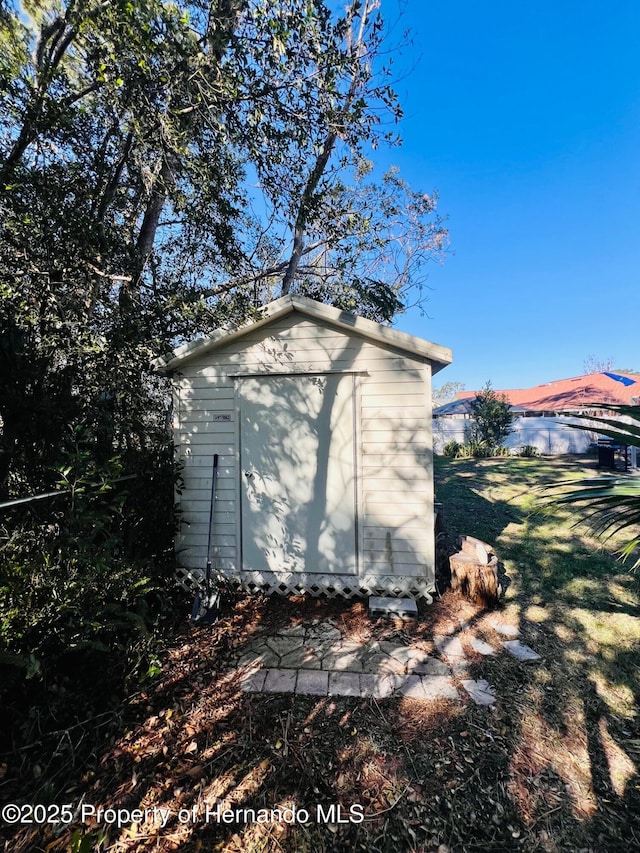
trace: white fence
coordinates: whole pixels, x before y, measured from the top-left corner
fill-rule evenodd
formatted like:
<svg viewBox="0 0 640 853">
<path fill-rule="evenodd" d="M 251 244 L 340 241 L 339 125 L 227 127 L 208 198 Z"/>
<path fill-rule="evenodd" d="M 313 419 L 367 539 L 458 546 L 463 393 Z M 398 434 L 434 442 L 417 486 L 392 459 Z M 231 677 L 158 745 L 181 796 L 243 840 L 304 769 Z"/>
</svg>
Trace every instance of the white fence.
<svg viewBox="0 0 640 853">
<path fill-rule="evenodd" d="M 597 433 L 572 428 L 569 423 L 579 423 L 576 418 L 520 417 L 513 420 L 511 433 L 503 443 L 507 447 L 514 449 L 526 445 L 536 447 L 541 454 L 550 455 L 586 453 L 593 442 L 597 440 Z M 468 440 L 468 434 L 471 424 L 469 419 L 442 416 L 433 419 L 433 431 L 434 453 L 441 453 L 445 445 L 451 440 L 455 440 L 462 444 Z"/>
</svg>

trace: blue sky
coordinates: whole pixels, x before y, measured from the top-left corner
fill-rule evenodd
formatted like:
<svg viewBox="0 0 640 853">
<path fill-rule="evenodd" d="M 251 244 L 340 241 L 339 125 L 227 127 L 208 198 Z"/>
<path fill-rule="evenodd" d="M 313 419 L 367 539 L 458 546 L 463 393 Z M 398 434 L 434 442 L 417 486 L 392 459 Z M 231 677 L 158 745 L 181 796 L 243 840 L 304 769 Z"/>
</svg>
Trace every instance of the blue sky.
<svg viewBox="0 0 640 853">
<path fill-rule="evenodd" d="M 439 211 L 447 216 L 452 250 L 442 266 L 432 265 L 427 318 L 412 310 L 398 319 L 395 327 L 452 348 L 455 362 L 437 377 L 435 385 L 457 380 L 473 390 L 490 380 L 495 388 L 523 387 L 581 374 L 586 357 L 613 358 L 616 368 L 640 370 L 640 346 L 638 342 L 640 255 L 640 1 L 616 0 L 611 3 L 571 0 L 531 3 L 464 0 L 381 0 L 385 20 L 394 19 L 398 5 L 404 9 L 402 25 L 411 28 L 413 42 L 396 61 L 398 71 L 409 75 L 395 83 L 406 115 L 400 126 L 403 146 L 384 155 L 416 189 L 440 192 Z"/>
</svg>

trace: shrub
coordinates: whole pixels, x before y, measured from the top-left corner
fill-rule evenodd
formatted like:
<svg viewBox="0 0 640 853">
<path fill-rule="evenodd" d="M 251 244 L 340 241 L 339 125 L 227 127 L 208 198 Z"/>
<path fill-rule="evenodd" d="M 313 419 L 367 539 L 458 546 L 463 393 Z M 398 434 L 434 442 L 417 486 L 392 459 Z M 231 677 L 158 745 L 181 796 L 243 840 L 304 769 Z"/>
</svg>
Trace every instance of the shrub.
<svg viewBox="0 0 640 853">
<path fill-rule="evenodd" d="M 469 450 L 469 455 L 475 458 L 487 458 L 493 455 L 493 448 L 487 441 L 479 440 L 471 440 L 468 446 Z"/>
<path fill-rule="evenodd" d="M 461 446 L 457 440 L 453 439 L 446 443 L 442 452 L 445 457 L 456 458 L 459 454 Z"/>
<path fill-rule="evenodd" d="M 99 672 L 108 660 L 110 666 L 138 676 L 146 672 L 145 654 L 138 654 L 159 611 L 157 603 L 163 600 L 172 568 L 173 484 L 170 448 L 139 452 L 127 461 L 127 472 L 136 473 L 138 478 L 115 484 L 123 463 L 116 456 L 100 469 L 82 447 L 59 471 L 61 495 L 47 502 L 39 501 L 9 509 L 0 520 L 0 666 L 4 671 L 4 687 L 21 676 L 49 678 L 66 662 L 80 674 L 87 666 Z"/>
<path fill-rule="evenodd" d="M 518 455 L 521 457 L 526 457 L 528 458 L 537 457 L 541 455 L 537 447 L 530 445 L 524 445 L 519 448 Z"/>
<path fill-rule="evenodd" d="M 510 433 L 513 416 L 509 403 L 505 395 L 500 395 L 493 390 L 489 382 L 471 403 L 471 413 L 472 423 L 471 436 L 473 445 L 483 445 L 489 452 L 472 455 L 492 455 Z"/>
<path fill-rule="evenodd" d="M 443 455 L 452 458 L 477 458 L 506 457 L 510 455 L 510 450 L 504 446 L 494 447 L 486 441 L 480 441 L 471 439 L 468 443 L 462 444 L 455 441 L 450 441 L 443 449 Z"/>
</svg>

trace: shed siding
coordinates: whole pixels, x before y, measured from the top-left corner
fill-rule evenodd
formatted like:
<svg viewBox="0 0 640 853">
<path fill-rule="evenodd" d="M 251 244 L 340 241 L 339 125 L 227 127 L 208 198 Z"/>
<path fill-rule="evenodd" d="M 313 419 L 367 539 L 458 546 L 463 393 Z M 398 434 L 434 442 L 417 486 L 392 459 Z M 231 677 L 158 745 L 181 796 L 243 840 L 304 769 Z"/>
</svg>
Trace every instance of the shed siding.
<svg viewBox="0 0 640 853">
<path fill-rule="evenodd" d="M 234 374 L 271 373 L 357 372 L 358 507 L 360 574 L 390 574 L 433 578 L 433 487 L 432 483 L 430 365 L 424 358 L 410 356 L 294 312 L 184 365 L 175 379 L 175 436 L 184 484 L 177 498 L 183 521 L 177 545 L 179 563 L 188 568 L 203 568 L 206 558 L 213 453 L 220 453 L 214 533 L 217 567 L 232 573 L 240 567 L 239 516 L 238 413 Z"/>
</svg>

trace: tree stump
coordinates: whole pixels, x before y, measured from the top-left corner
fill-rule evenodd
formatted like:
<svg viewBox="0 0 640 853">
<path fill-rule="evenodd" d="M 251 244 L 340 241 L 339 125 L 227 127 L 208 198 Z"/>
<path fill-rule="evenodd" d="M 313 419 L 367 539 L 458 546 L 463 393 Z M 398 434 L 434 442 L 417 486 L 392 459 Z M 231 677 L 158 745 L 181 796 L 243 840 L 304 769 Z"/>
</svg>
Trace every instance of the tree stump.
<svg viewBox="0 0 640 853">
<path fill-rule="evenodd" d="M 486 606 L 494 606 L 498 602 L 500 590 L 498 579 L 498 562 L 497 557 L 490 546 L 474 537 L 461 536 L 461 550 L 450 556 L 449 561 L 451 572 L 451 585 L 452 589 L 471 601 Z"/>
</svg>

